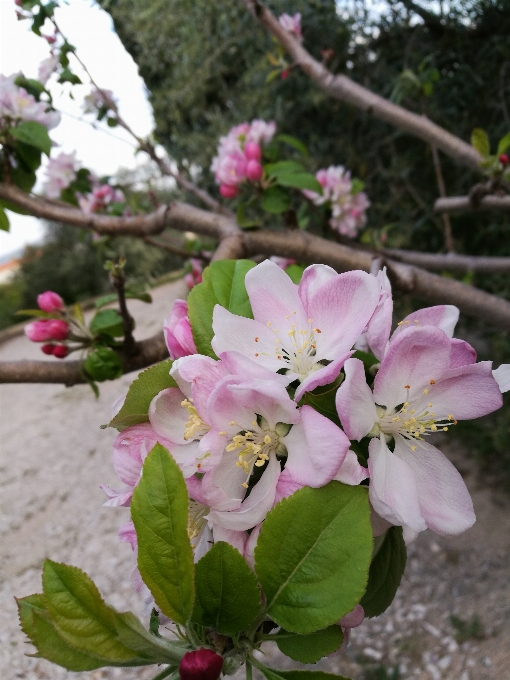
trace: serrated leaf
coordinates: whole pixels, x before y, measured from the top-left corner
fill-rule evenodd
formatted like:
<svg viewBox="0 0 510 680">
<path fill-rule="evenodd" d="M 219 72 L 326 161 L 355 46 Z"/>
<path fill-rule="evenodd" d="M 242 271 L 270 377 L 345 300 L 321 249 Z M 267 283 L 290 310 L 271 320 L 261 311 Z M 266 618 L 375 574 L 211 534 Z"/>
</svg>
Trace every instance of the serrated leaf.
<svg viewBox="0 0 510 680">
<path fill-rule="evenodd" d="M 90 330 L 95 334 L 105 333 L 113 337 L 119 337 L 124 335 L 123 321 L 121 315 L 114 309 L 100 310 L 95 314 L 90 323 Z"/>
<path fill-rule="evenodd" d="M 109 426 L 114 427 L 121 430 L 129 426 L 144 422 L 148 422 L 148 412 L 151 401 L 159 392 L 170 387 L 177 387 L 177 382 L 168 374 L 173 363 L 171 359 L 167 359 L 141 372 L 136 379 L 132 382 L 130 386 L 122 407 L 113 419 L 109 422 Z"/>
<path fill-rule="evenodd" d="M 374 556 L 370 568 L 367 588 L 360 604 L 364 607 L 366 617 L 379 616 L 389 607 L 395 596 L 405 569 L 407 556 L 406 549 L 402 534 L 402 528 L 394 526 L 389 528 L 385 534 L 381 544 Z"/>
<path fill-rule="evenodd" d="M 267 612 L 276 623 L 289 631 L 302 634 L 310 633 L 333 624 L 353 609 L 360 600 L 366 588 L 373 544 L 367 488 L 354 487 L 333 481 L 321 488 L 304 487 L 275 506 L 264 521 L 255 552 L 255 569 L 266 598 Z"/>
<path fill-rule="evenodd" d="M 300 163 L 296 161 L 279 161 L 279 162 L 267 164 L 264 168 L 265 173 L 269 176 L 272 177 L 272 176 L 277 177 L 281 174 L 296 173 L 300 173 L 305 172 L 304 166 Z"/>
<path fill-rule="evenodd" d="M 18 141 L 16 145 L 16 157 L 19 162 L 27 172 L 34 171 L 38 169 L 41 163 L 41 151 L 33 146 L 20 141 Z"/>
<path fill-rule="evenodd" d="M 0 230 L 4 231 L 9 232 L 10 226 L 9 220 L 7 215 L 5 211 L 1 206 L 0 209 Z"/>
<path fill-rule="evenodd" d="M 342 676 L 320 671 L 298 671 L 294 670 L 288 671 L 283 671 L 266 667 L 261 665 L 257 666 L 268 680 L 350 680 Z"/>
<path fill-rule="evenodd" d="M 131 507 L 131 515 L 135 526 L 138 543 L 138 566 L 143 580 L 151 592 L 158 607 L 164 615 L 181 624 L 185 625 L 191 615 L 194 599 L 194 573 L 193 554 L 187 531 L 189 502 L 186 484 L 179 467 L 167 450 L 157 443 L 145 460 L 140 481 L 134 492 Z"/>
<path fill-rule="evenodd" d="M 471 137 L 471 143 L 474 148 L 484 157 L 490 156 L 490 144 L 487 133 L 483 129 L 479 128 L 475 128 L 472 132 Z"/>
<path fill-rule="evenodd" d="M 35 148 L 49 155 L 52 143 L 46 127 L 40 123 L 33 121 L 25 121 L 14 127 L 9 130 L 10 134 L 18 140 Z"/>
<path fill-rule="evenodd" d="M 144 659 L 132 649 L 120 642 L 116 627 L 117 612 L 105 603 L 95 585 L 87 575 L 78 568 L 46 560 L 43 567 L 43 590 L 48 614 L 59 635 L 69 644 L 81 651 L 104 660 L 110 665 L 143 665 L 153 662 L 152 659 Z"/>
<path fill-rule="evenodd" d="M 195 580 L 196 596 L 192 619 L 200 625 L 212 627 L 220 633 L 227 635 L 233 635 L 247 629 L 258 614 L 260 607 L 260 593 L 255 576 L 242 556 L 235 548 L 224 542 L 218 542 L 196 564 Z"/>
<path fill-rule="evenodd" d="M 290 196 L 287 191 L 278 186 L 273 186 L 263 191 L 261 201 L 261 208 L 265 211 L 271 214 L 280 214 L 289 209 L 291 201 Z"/>
<path fill-rule="evenodd" d="M 509 132 L 499 141 L 498 145 L 497 154 L 498 156 L 503 153 L 505 153 L 510 146 L 510 132 Z"/>
<path fill-rule="evenodd" d="M 38 651 L 37 656 L 44 658 L 71 671 L 91 671 L 106 665 L 105 661 L 81 651 L 70 645 L 58 634 L 46 610 L 44 597 L 41 593 L 23 598 L 17 600 L 20 622 L 23 631 L 31 641 Z"/>
<path fill-rule="evenodd" d="M 310 173 L 303 172 L 301 173 L 278 173 L 277 180 L 280 185 L 300 189 L 305 189 L 313 191 L 322 195 L 323 188 L 314 175 Z"/>
<path fill-rule="evenodd" d="M 280 134 L 275 137 L 275 141 L 283 142 L 284 143 L 298 151 L 301 155 L 305 156 L 309 156 L 309 152 L 306 146 L 303 142 L 296 138 L 292 136 L 284 134 Z"/>
<path fill-rule="evenodd" d="M 343 634 L 340 625 L 333 625 L 326 628 L 307 635 L 298 635 L 294 633 L 290 633 L 282 629 L 274 638 L 274 640 L 282 653 L 293 659 L 302 663 L 315 663 L 324 657 L 338 650 L 343 641 Z"/>
<path fill-rule="evenodd" d="M 211 346 L 211 341 L 213 337 L 212 322 L 213 310 L 217 303 L 237 315 L 252 318 L 252 312 L 244 281 L 247 272 L 256 265 L 251 260 L 222 260 L 213 263 L 203 271 L 203 281 L 192 289 L 187 300 L 188 306 L 188 315 L 192 329 L 194 341 L 199 353 L 216 358 Z"/>
<path fill-rule="evenodd" d="M 111 347 L 98 347 L 87 356 L 84 364 L 84 368 L 88 375 L 91 379 L 100 382 L 117 379 L 123 374 L 123 365 L 121 359 Z"/>
</svg>

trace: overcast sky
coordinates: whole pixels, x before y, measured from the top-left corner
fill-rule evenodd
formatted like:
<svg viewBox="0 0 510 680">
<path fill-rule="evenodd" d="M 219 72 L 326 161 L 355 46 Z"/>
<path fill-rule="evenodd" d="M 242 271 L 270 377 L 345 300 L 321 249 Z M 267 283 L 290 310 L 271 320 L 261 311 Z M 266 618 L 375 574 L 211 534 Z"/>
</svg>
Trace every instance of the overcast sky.
<svg viewBox="0 0 510 680">
<path fill-rule="evenodd" d="M 99 86 L 112 90 L 118 99 L 121 114 L 139 136 L 146 136 L 153 128 L 152 114 L 143 83 L 132 58 L 128 55 L 114 31 L 110 16 L 88 0 L 68 0 L 69 5 L 57 9 L 55 15 L 60 28 L 77 51 Z M 111 129 L 100 123 L 95 130 L 89 125 L 70 116 L 82 117 L 81 106 L 83 98 L 91 89 L 89 84 L 73 87 L 74 101 L 69 96 L 69 85 L 61 86 L 50 80 L 48 84 L 53 94 L 55 107 L 62 112 L 62 123 L 50 133 L 53 140 L 61 146 L 52 150 L 52 155 L 76 150 L 78 159 L 87 167 L 99 175 L 112 174 L 120 167 L 132 168 L 144 160 L 141 153 L 138 160 L 134 155 L 134 145 L 128 134 L 119 128 Z M 0 0 L 0 73 L 7 75 L 22 70 L 27 77 L 37 78 L 38 64 L 49 55 L 49 47 L 45 40 L 34 35 L 30 30 L 30 21 L 17 21 L 14 0 Z M 0 256 L 15 251 L 27 243 L 34 243 L 41 239 L 43 231 L 40 221 L 34 218 L 10 213 L 11 233 L 0 232 Z M 70 54 L 74 72 L 87 84 L 88 79 Z M 44 177 L 44 172 L 40 168 L 38 178 Z M 93 120 L 93 116 L 88 115 L 87 120 Z"/>
</svg>

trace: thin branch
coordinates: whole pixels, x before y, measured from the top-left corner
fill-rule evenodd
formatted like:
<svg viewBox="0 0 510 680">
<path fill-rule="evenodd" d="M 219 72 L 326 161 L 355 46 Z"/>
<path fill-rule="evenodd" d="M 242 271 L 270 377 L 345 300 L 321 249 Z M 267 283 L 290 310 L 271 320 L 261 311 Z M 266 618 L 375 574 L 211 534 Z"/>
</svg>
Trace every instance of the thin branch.
<svg viewBox="0 0 510 680">
<path fill-rule="evenodd" d="M 172 244 L 165 239 L 162 240 L 151 237 L 144 237 L 144 242 L 157 248 L 165 250 L 184 259 L 194 258 L 202 260 L 208 263 L 211 259 L 211 255 L 203 252 L 188 252 L 183 248 Z"/>
<path fill-rule="evenodd" d="M 64 361 L 58 362 L 54 360 L 40 361 L 24 361 L 6 361 L 0 362 L 0 383 L 61 383 L 68 386 L 87 382 L 82 373 L 82 361 Z M 168 357 L 168 351 L 165 342 L 162 331 L 149 339 L 136 343 L 135 352 L 132 356 L 121 350 L 117 351 L 123 363 L 124 373 L 129 373 L 146 367 L 163 360 Z"/>
<path fill-rule="evenodd" d="M 478 170 L 481 158 L 477 151 L 467 143 L 423 116 L 413 113 L 402 107 L 389 101 L 354 82 L 345 75 L 333 75 L 324 65 L 313 58 L 297 39 L 283 28 L 273 14 L 258 0 L 242 0 L 243 4 L 249 9 L 260 22 L 282 45 L 293 59 L 318 86 L 334 98 L 344 101 L 440 149 L 447 155 L 461 163 Z"/>
<path fill-rule="evenodd" d="M 446 190 L 443 176 L 438 151 L 436 146 L 432 145 L 431 148 L 435 172 L 440 196 L 444 199 L 446 196 Z M 454 245 L 451 224 L 448 212 L 443 212 L 442 214 L 445 240 L 445 244 L 447 252 L 452 253 L 454 250 Z"/>
<path fill-rule="evenodd" d="M 387 248 L 382 250 L 382 254 L 405 263 L 417 266 L 429 270 L 437 271 L 468 272 L 482 272 L 487 273 L 506 272 L 510 272 L 510 257 L 489 257 L 471 256 L 455 254 L 434 254 Z"/>
<path fill-rule="evenodd" d="M 113 265 L 110 274 L 111 283 L 117 294 L 120 312 L 122 319 L 124 331 L 124 347 L 127 355 L 132 356 L 137 352 L 136 343 L 133 333 L 135 322 L 128 309 L 126 300 L 125 289 L 125 278 L 123 270 L 123 264 L 118 263 Z"/>
<path fill-rule="evenodd" d="M 501 196 L 492 195 L 488 196 L 484 196 L 476 207 L 472 203 L 470 196 L 461 196 L 436 199 L 433 210 L 437 214 L 448 212 L 456 212 L 473 211 L 490 210 L 494 209 L 499 210 L 510 210 L 510 195 Z"/>
</svg>

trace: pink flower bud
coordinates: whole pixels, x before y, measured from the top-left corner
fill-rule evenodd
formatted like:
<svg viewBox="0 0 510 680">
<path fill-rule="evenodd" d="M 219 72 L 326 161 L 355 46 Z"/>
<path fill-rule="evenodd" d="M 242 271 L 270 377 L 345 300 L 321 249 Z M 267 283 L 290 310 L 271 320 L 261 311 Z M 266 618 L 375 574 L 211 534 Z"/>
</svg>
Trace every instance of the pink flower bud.
<svg viewBox="0 0 510 680">
<path fill-rule="evenodd" d="M 37 302 L 41 310 L 51 313 L 57 310 L 63 309 L 64 303 L 61 297 L 56 293 L 51 291 L 47 291 L 37 296 Z"/>
<path fill-rule="evenodd" d="M 45 344 L 41 346 L 41 350 L 44 354 L 49 355 L 53 355 L 54 350 L 55 346 L 53 344 L 49 343 L 50 344 Z"/>
<path fill-rule="evenodd" d="M 50 338 L 54 340 L 64 340 L 68 338 L 69 332 L 69 325 L 66 321 L 59 319 L 52 319 L 48 321 L 48 326 Z"/>
<path fill-rule="evenodd" d="M 247 160 L 252 160 L 259 161 L 262 154 L 261 150 L 260 145 L 254 142 L 247 142 L 244 148 L 244 153 Z"/>
<path fill-rule="evenodd" d="M 203 648 L 195 651 L 187 652 L 182 659 L 179 668 L 179 672 L 181 680 L 218 680 L 223 666 L 223 658 L 210 649 Z"/>
<path fill-rule="evenodd" d="M 289 75 L 289 70 L 286 69 L 282 71 L 281 75 L 281 79 L 287 79 Z"/>
<path fill-rule="evenodd" d="M 69 351 L 68 347 L 65 345 L 59 344 L 61 345 L 55 345 L 53 351 L 53 355 L 57 358 L 62 359 L 66 357 L 68 355 Z"/>
<path fill-rule="evenodd" d="M 24 330 L 25 334 L 30 341 L 35 342 L 44 342 L 51 339 L 49 328 L 49 322 L 46 320 L 38 320 L 30 323 L 25 326 Z"/>
<path fill-rule="evenodd" d="M 233 186 L 225 184 L 221 184 L 219 188 L 220 194 L 225 198 L 233 198 L 237 196 L 239 192 L 239 189 L 235 186 Z"/>
<path fill-rule="evenodd" d="M 249 160 L 246 170 L 246 174 L 248 179 L 253 182 L 259 181 L 263 175 L 263 169 L 260 163 L 256 160 Z"/>
<path fill-rule="evenodd" d="M 18 6 L 22 6 L 22 0 L 15 0 L 15 4 Z"/>
<path fill-rule="evenodd" d="M 174 303 L 169 317 L 164 323 L 164 331 L 166 343 L 169 351 L 170 356 L 173 360 L 196 353 L 198 352 L 193 337 L 188 315 L 187 303 L 183 300 L 178 299 Z"/>
<path fill-rule="evenodd" d="M 502 165 L 506 166 L 509 162 L 509 158 L 507 154 L 500 154 L 499 157 L 499 161 Z"/>
</svg>

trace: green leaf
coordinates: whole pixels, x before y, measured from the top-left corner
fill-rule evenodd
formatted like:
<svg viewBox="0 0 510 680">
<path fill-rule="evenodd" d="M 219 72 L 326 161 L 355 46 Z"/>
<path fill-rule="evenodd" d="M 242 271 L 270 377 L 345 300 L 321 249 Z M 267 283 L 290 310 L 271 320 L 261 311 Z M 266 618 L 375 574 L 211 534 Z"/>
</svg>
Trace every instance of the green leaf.
<svg viewBox="0 0 510 680">
<path fill-rule="evenodd" d="M 325 386 L 320 386 L 311 392 L 307 392 L 303 400 L 303 404 L 311 406 L 319 413 L 325 416 L 336 424 L 340 426 L 340 422 L 338 416 L 335 399 L 338 388 L 343 381 L 343 376 L 341 373 L 333 382 Z"/>
<path fill-rule="evenodd" d="M 141 480 L 134 492 L 131 507 L 131 515 L 135 526 L 138 542 L 138 566 L 143 580 L 150 590 L 159 609 L 167 616 L 176 622 L 185 625 L 192 612 L 194 597 L 194 573 L 193 554 L 187 530 L 189 501 L 186 484 L 177 464 L 166 449 L 157 443 L 145 460 Z"/>
<path fill-rule="evenodd" d="M 1 206 L 0 209 L 0 230 L 4 231 L 9 232 L 10 226 L 9 220 L 7 215 L 5 211 Z"/>
<path fill-rule="evenodd" d="M 23 310 L 18 310 L 14 315 L 33 316 L 47 319 L 54 318 L 59 318 L 57 314 L 46 312 L 42 310 L 38 309 L 25 309 Z"/>
<path fill-rule="evenodd" d="M 356 178 L 353 178 L 351 184 L 351 194 L 354 195 L 359 193 L 363 190 L 365 186 L 364 182 Z"/>
<path fill-rule="evenodd" d="M 265 173 L 270 177 L 277 177 L 281 174 L 297 173 L 301 173 L 305 172 L 304 166 L 300 163 L 296 161 L 279 161 L 279 162 L 267 164 L 264 168 Z"/>
<path fill-rule="evenodd" d="M 36 656 L 44 658 L 71 671 L 77 672 L 94 670 L 106 665 L 105 661 L 81 651 L 70 645 L 59 635 L 46 610 L 44 595 L 36 594 L 17 600 L 20 622 L 23 631 L 29 638 L 38 651 Z"/>
<path fill-rule="evenodd" d="M 119 378 L 123 373 L 123 365 L 121 359 L 112 348 L 102 346 L 97 348 L 87 356 L 84 365 L 85 370 L 91 379 L 101 382 L 107 380 L 113 380 Z"/>
<path fill-rule="evenodd" d="M 275 141 L 283 142 L 284 143 L 298 151 L 302 155 L 306 157 L 310 154 L 305 144 L 298 139 L 292 136 L 284 134 L 280 134 L 275 137 Z"/>
<path fill-rule="evenodd" d="M 281 652 L 293 659 L 302 663 L 315 663 L 325 656 L 334 652 L 340 647 L 343 641 L 343 634 L 340 625 L 332 625 L 325 629 L 306 635 L 297 635 L 281 629 L 274 639 Z"/>
<path fill-rule="evenodd" d="M 279 214 L 289 209 L 291 200 L 289 195 L 284 189 L 278 186 L 273 186 L 262 192 L 261 207 L 264 211 L 273 214 Z"/>
<path fill-rule="evenodd" d="M 97 312 L 90 322 L 90 330 L 95 334 L 99 334 L 104 333 L 113 337 L 119 337 L 124 335 L 123 320 L 119 312 L 113 309 L 108 309 Z"/>
<path fill-rule="evenodd" d="M 9 210 L 15 213 L 25 215 L 31 214 L 28 211 L 23 208 L 17 206 L 13 203 L 9 201 L 2 199 L 0 201 L 0 207 L 4 209 Z"/>
<path fill-rule="evenodd" d="M 372 353 L 359 350 L 357 350 L 353 353 L 352 357 L 358 359 L 362 361 L 366 369 L 370 368 L 373 365 L 379 363 L 379 361 Z"/>
<path fill-rule="evenodd" d="M 271 82 L 280 75 L 281 71 L 281 69 L 275 69 L 270 71 L 268 75 L 266 76 L 265 83 L 267 84 Z"/>
<path fill-rule="evenodd" d="M 294 670 L 288 671 L 283 671 L 266 667 L 261 665 L 257 666 L 268 680 L 350 680 L 344 677 L 333 674 L 320 671 L 298 671 Z"/>
<path fill-rule="evenodd" d="M 18 87 L 22 87 L 30 94 L 35 97 L 38 102 L 41 94 L 45 91 L 45 88 L 38 80 L 26 78 L 22 74 L 15 79 L 15 83 Z"/>
<path fill-rule="evenodd" d="M 118 122 L 116 118 L 112 117 L 108 117 L 107 120 L 107 125 L 110 127 L 116 127 L 118 124 Z"/>
<path fill-rule="evenodd" d="M 499 141 L 498 145 L 497 154 L 498 156 L 503 153 L 505 153 L 510 146 L 510 132 L 509 132 Z"/>
<path fill-rule="evenodd" d="M 33 121 L 25 121 L 14 127 L 9 130 L 10 134 L 18 140 L 36 148 L 48 155 L 49 155 L 52 143 L 46 127 L 40 123 Z"/>
<path fill-rule="evenodd" d="M 291 279 L 295 284 L 299 284 L 301 280 L 305 267 L 301 265 L 296 264 L 292 264 L 286 267 L 285 271 Z"/>
<path fill-rule="evenodd" d="M 117 612 L 103 601 L 96 586 L 86 574 L 76 567 L 45 560 L 43 568 L 43 590 L 47 611 L 58 634 L 66 642 L 81 651 L 107 661 L 109 665 L 143 665 L 153 662 L 150 658 L 141 658 L 137 652 L 120 642 L 117 630 Z"/>
<path fill-rule="evenodd" d="M 18 161 L 26 171 L 30 172 L 38 169 L 41 163 L 41 151 L 33 146 L 22 142 L 18 141 L 16 145 L 16 156 Z"/>
<path fill-rule="evenodd" d="M 474 148 L 484 157 L 490 156 L 490 143 L 487 134 L 483 129 L 479 128 L 475 128 L 472 132 L 471 139 L 471 143 Z"/>
<path fill-rule="evenodd" d="M 260 221 L 255 219 L 251 219 L 246 216 L 246 205 L 242 203 L 238 206 L 236 213 L 236 221 L 240 228 L 250 228 L 258 226 Z"/>
<path fill-rule="evenodd" d="M 27 171 L 20 166 L 15 168 L 11 168 L 11 178 L 13 183 L 25 192 L 28 193 L 30 192 L 35 184 L 36 180 L 36 176 L 35 172 L 31 171 Z M 10 209 L 10 206 L 6 206 Z"/>
<path fill-rule="evenodd" d="M 68 68 L 64 68 L 58 80 L 59 83 L 69 82 L 74 85 L 82 83 L 81 79 Z"/>
<path fill-rule="evenodd" d="M 246 629 L 254 620 L 260 610 L 260 593 L 255 576 L 242 556 L 236 549 L 224 542 L 218 542 L 197 562 L 195 580 L 196 596 L 192 619 L 203 626 L 208 626 L 225 635 L 233 635 Z"/>
<path fill-rule="evenodd" d="M 322 187 L 314 175 L 305 172 L 301 173 L 278 173 L 277 180 L 280 185 L 300 189 L 306 189 L 322 194 Z"/>
<path fill-rule="evenodd" d="M 245 260 L 222 260 L 213 263 L 203 271 L 203 281 L 192 289 L 187 300 L 188 306 L 188 315 L 192 329 L 194 340 L 199 353 L 216 358 L 211 346 L 211 341 L 213 337 L 212 322 L 213 310 L 217 303 L 237 315 L 252 318 L 252 312 L 244 281 L 247 272 L 256 265 L 253 261 Z"/>
<path fill-rule="evenodd" d="M 115 417 L 109 422 L 109 426 L 114 427 L 121 430 L 129 426 L 144 422 L 148 422 L 148 412 L 151 401 L 160 391 L 172 387 L 178 387 L 175 381 L 169 374 L 173 361 L 169 359 L 161 362 L 141 372 L 136 379 L 132 382 L 130 386 L 122 407 Z"/>
<path fill-rule="evenodd" d="M 370 567 L 368 584 L 366 592 L 361 601 L 366 616 L 371 617 L 378 616 L 384 612 L 391 604 L 399 587 L 406 564 L 406 548 L 402 534 L 402 528 L 394 526 L 389 528 L 385 534 L 379 548 L 374 556 Z"/>
<path fill-rule="evenodd" d="M 351 611 L 360 600 L 366 588 L 373 544 L 367 489 L 360 486 L 354 487 L 333 481 L 321 488 L 304 487 L 279 503 L 267 516 L 262 528 L 255 551 L 255 569 L 266 598 L 267 611 L 273 620 L 288 631 L 305 634 L 327 627 Z"/>
</svg>

